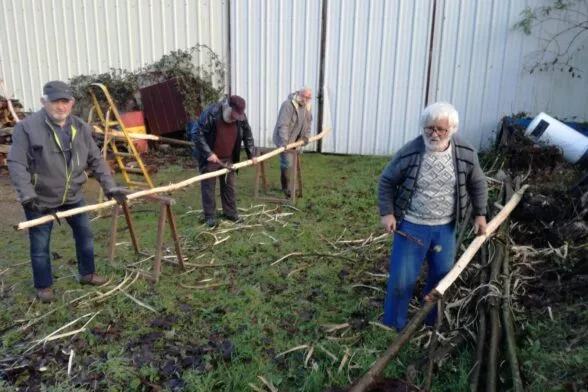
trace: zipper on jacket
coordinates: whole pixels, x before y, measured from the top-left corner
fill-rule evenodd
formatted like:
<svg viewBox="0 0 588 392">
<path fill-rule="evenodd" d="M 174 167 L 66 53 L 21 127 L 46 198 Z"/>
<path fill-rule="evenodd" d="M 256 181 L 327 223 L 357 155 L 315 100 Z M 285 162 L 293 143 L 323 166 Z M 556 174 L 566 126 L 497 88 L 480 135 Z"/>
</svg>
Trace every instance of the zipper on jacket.
<svg viewBox="0 0 588 392">
<path fill-rule="evenodd" d="M 69 165 L 68 164 L 66 156 L 60 141 L 59 136 L 52 125 L 51 125 L 49 121 L 45 121 L 49 126 L 53 132 L 54 138 L 59 148 L 61 153 L 64 160 L 65 167 L 66 173 L 66 178 L 65 189 L 62 197 L 61 204 L 62 206 L 65 202 L 69 191 L 70 183 L 73 172 L 73 164 Z M 73 148 L 73 142 L 77 132 L 76 128 L 71 124 L 72 132 L 72 136 L 70 142 L 70 152 Z M 79 163 L 79 156 L 78 161 Z"/>
</svg>

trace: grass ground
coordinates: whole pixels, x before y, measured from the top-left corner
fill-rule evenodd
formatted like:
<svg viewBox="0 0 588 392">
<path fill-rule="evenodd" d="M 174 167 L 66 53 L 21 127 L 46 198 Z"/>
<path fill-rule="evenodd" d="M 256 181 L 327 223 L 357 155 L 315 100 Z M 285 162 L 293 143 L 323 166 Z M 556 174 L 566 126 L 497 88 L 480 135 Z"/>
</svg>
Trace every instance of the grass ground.
<svg viewBox="0 0 588 392">
<path fill-rule="evenodd" d="M 244 391 L 264 388 L 259 375 L 282 391 L 321 391 L 334 386 L 347 384 L 362 375 L 397 334 L 380 326 L 389 241 L 352 250 L 336 241 L 362 239 L 381 234 L 376 204 L 377 178 L 387 161 L 383 158 L 305 154 L 303 158 L 304 196 L 293 209 L 252 201 L 254 169 L 242 169 L 238 176 L 238 201 L 246 222 L 236 226 L 220 219 L 220 226 L 211 230 L 201 223 L 199 187 L 174 193 L 174 211 L 188 263 L 218 265 L 209 268 L 191 267 L 185 273 L 171 265 L 164 265 L 160 282 L 152 285 L 140 278 L 124 291 L 153 310 L 139 304 L 118 290 L 103 301 L 69 301 L 88 293 L 90 299 L 107 289 L 85 288 L 76 283 L 75 249 L 68 225 L 55 226 L 52 240 L 54 288 L 60 300 L 48 306 L 34 301 L 26 233 L 15 233 L 7 223 L 0 228 L 2 243 L 0 313 L 0 363 L 17 363 L 0 378 L 0 390 L 41 389 L 51 391 L 100 390 L 120 391 L 137 390 Z M 555 348 L 548 330 L 566 331 L 567 316 L 561 311 L 550 324 L 543 318 L 528 325 L 530 331 L 521 348 L 525 376 L 543 380 L 554 388 L 578 377 L 588 360 L 586 348 L 571 347 L 575 356 L 568 358 L 564 347 Z M 134 255 L 121 219 L 115 264 L 106 263 L 111 220 L 100 219 L 93 222 L 98 271 L 112 278 L 111 288 L 123 280 L 130 264 L 142 260 Z M 457 357 L 444 366 L 434 380 L 434 391 L 468 391 L 468 373 L 471 366 L 471 350 L 466 347 Z M 142 250 L 150 251 L 154 248 L 158 210 L 154 204 L 135 204 L 132 211 Z M 197 175 L 191 160 L 171 156 L 160 161 L 159 171 L 153 178 L 157 184 L 166 184 Z M 23 354 L 38 340 L 82 316 L 97 313 L 84 332 L 47 343 Z M 386 376 L 402 376 L 408 364 L 424 355 L 424 349 L 411 342 L 386 370 Z M 272 159 L 269 172 L 277 195 L 278 178 L 277 159 Z M 75 352 L 69 377 L 67 368 L 71 350 Z M 302 253 L 271 265 L 275 261 L 292 252 Z M 60 333 L 81 327 L 89 316 Z M 168 235 L 164 243 L 173 255 L 173 244 Z M 586 325 L 586 308 L 576 315 Z M 87 196 L 89 201 L 96 197 L 95 185 Z M 533 381 L 531 390 L 540 390 L 542 383 Z M 558 357 L 549 356 L 553 350 L 560 350 Z M 18 211 L 19 205 L 13 204 L 10 211 Z M 279 355 L 300 345 L 305 347 Z M 148 269 L 150 261 L 138 265 Z M 349 323 L 340 329 L 332 325 Z M 567 366 L 573 373 L 561 373 Z"/>
</svg>

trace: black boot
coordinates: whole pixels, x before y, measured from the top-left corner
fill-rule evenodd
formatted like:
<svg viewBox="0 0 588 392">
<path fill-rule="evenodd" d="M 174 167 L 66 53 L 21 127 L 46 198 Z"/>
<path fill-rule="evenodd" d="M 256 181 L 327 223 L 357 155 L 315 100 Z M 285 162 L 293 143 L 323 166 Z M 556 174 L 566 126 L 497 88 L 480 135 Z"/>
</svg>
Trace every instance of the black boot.
<svg viewBox="0 0 588 392">
<path fill-rule="evenodd" d="M 288 169 L 281 169 L 281 178 L 280 176 L 282 189 L 288 199 L 291 197 L 291 192 L 289 188 L 289 176 Z"/>
</svg>

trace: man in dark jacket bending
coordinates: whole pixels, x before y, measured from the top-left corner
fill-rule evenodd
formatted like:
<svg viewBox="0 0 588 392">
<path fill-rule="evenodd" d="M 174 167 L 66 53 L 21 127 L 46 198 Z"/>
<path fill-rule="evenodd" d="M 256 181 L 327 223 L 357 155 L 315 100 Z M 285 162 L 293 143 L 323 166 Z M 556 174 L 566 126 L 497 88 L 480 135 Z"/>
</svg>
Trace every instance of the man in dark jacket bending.
<svg viewBox="0 0 588 392">
<path fill-rule="evenodd" d="M 399 332 L 407 324 L 409 302 L 423 262 L 426 258 L 429 266 L 425 294 L 429 293 L 453 266 L 455 257 L 455 223 L 464 221 L 468 200 L 472 203 L 476 234 L 483 234 L 486 229 L 487 188 L 485 176 L 480 166 L 476 149 L 456 134 L 459 122 L 458 114 L 454 107 L 447 103 L 436 103 L 426 107 L 421 116 L 422 135 L 409 142 L 399 150 L 379 178 L 378 202 L 382 224 L 387 232 L 401 231 L 404 235 L 395 235 L 390 258 L 390 274 L 384 308 L 384 324 L 395 327 Z M 436 310 L 429 315 L 426 323 L 433 325 L 435 318 Z M 406 235 L 419 239 L 421 244 L 409 239 Z"/>
<path fill-rule="evenodd" d="M 198 161 L 200 173 L 203 174 L 219 170 L 223 168 L 229 168 L 240 159 L 241 145 L 244 145 L 247 156 L 256 165 L 257 161 L 254 157 L 254 141 L 249 123 L 244 112 L 246 105 L 245 101 L 241 96 L 233 95 L 222 102 L 213 104 L 205 109 L 200 116 L 198 121 L 191 123 L 189 129 L 190 138 L 195 144 L 194 155 Z M 235 181 L 235 174 L 232 170 L 228 173 L 219 177 L 221 198 L 224 216 L 235 223 L 240 221 L 236 204 Z M 202 205 L 206 222 L 208 226 L 212 227 L 216 226 L 215 177 L 201 182 Z"/>
<path fill-rule="evenodd" d="M 126 190 L 117 187 L 104 160 L 92 137 L 90 126 L 78 117 L 71 115 L 75 100 L 69 86 L 61 81 L 50 81 L 44 87 L 41 102 L 44 108 L 27 117 L 16 125 L 13 135 L 13 140 L 8 159 L 9 172 L 19 200 L 22 203 L 27 220 L 32 220 L 46 215 L 79 207 L 84 205 L 82 186 L 87 180 L 86 169 L 90 169 L 102 187 L 107 197 L 114 198 L 121 204 L 126 200 Z M 29 228 L 30 254 L 37 297 L 43 302 L 51 302 L 53 298 L 50 250 L 50 241 L 53 221 Z M 78 269 L 80 276 L 79 280 L 82 284 L 101 285 L 106 283 L 106 279 L 95 274 L 93 236 L 87 212 L 66 218 L 72 229 L 75 241 Z"/>
</svg>

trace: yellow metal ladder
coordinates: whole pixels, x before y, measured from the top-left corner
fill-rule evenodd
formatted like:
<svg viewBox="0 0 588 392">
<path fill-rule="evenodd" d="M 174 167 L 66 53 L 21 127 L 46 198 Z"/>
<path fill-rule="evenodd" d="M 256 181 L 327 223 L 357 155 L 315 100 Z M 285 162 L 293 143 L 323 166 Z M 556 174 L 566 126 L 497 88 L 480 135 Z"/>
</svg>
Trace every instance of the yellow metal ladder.
<svg viewBox="0 0 588 392">
<path fill-rule="evenodd" d="M 112 152 L 125 181 L 130 189 L 138 187 L 149 188 L 153 188 L 153 184 L 146 168 L 127 131 L 114 102 L 106 86 L 100 83 L 94 83 L 90 85 L 89 90 L 93 103 L 93 107 L 90 112 L 88 122 L 92 126 L 99 126 L 104 133 L 104 142 L 103 151 L 105 158 L 109 148 Z M 127 168 L 122 158 L 133 158 L 137 163 L 140 168 Z M 105 115 L 96 94 L 101 91 L 107 103 Z M 109 132 L 114 128 L 118 128 L 117 130 L 123 133 L 125 137 L 119 136 L 114 136 Z M 126 146 L 127 152 L 120 151 L 116 141 L 122 141 Z M 136 175 L 143 176 L 144 181 L 137 181 L 131 178 L 131 175 Z M 99 118 L 94 122 L 94 113 Z"/>
</svg>

